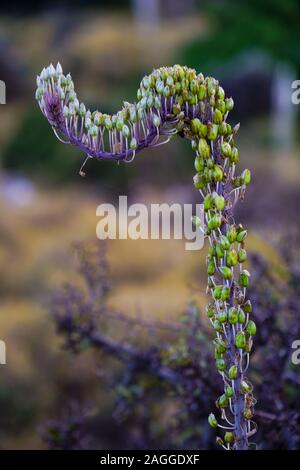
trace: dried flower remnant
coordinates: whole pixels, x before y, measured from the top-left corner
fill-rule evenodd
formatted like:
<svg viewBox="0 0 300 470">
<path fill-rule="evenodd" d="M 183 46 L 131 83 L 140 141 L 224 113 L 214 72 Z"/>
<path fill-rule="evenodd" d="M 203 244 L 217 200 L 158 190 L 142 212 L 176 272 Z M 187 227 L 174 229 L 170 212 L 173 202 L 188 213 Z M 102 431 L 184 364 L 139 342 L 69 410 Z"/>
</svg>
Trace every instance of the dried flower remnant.
<svg viewBox="0 0 300 470">
<path fill-rule="evenodd" d="M 194 187 L 199 190 L 205 208 L 206 236 L 209 242 L 209 250 L 207 258 L 208 288 L 212 300 L 207 309 L 207 315 L 216 333 L 214 342 L 216 366 L 224 381 L 224 391 L 215 403 L 220 412 L 223 424 L 210 414 L 209 424 L 224 429 L 224 435 L 216 440 L 226 449 L 244 450 L 249 448 L 249 438 L 256 432 L 256 426 L 252 419 L 255 402 L 252 386 L 245 375 L 249 365 L 249 356 L 257 326 L 250 318 L 252 306 L 247 296 L 250 274 L 243 266 L 248 256 L 244 247 L 247 232 L 243 226 L 235 223 L 233 209 L 239 198 L 243 198 L 245 191 L 251 180 L 251 173 L 247 168 L 239 175 L 235 174 L 239 156 L 233 140 L 240 126 L 231 127 L 226 118 L 234 105 L 232 98 L 226 98 L 224 90 L 214 78 L 197 74 L 195 70 L 177 65 L 156 69 L 149 75 L 144 77 L 137 92 L 137 102 L 132 104 L 125 102 L 121 110 L 113 115 L 87 110 L 84 104 L 78 101 L 71 75 L 64 75 L 59 63 L 56 68 L 52 65 L 44 70 L 37 79 L 36 97 L 43 113 L 48 120 L 58 138 L 65 143 L 73 144 L 83 150 L 89 158 L 130 162 L 134 159 L 136 152 L 146 147 L 154 147 L 167 142 L 176 134 L 189 140 L 195 153 L 195 166 Z"/>
</svg>

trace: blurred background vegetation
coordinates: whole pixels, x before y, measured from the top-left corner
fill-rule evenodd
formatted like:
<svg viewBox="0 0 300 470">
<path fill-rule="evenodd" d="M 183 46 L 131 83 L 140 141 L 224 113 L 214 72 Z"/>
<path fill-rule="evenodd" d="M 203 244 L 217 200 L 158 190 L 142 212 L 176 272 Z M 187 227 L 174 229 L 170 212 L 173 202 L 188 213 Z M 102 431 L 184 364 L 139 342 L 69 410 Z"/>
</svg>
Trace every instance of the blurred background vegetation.
<svg viewBox="0 0 300 470">
<path fill-rule="evenodd" d="M 7 366 L 0 366 L 0 448 L 24 448 L 43 447 L 38 431 L 40 423 L 61 408 L 70 397 L 90 399 L 97 395 L 103 409 L 103 427 L 110 423 L 111 436 L 98 445 L 111 447 L 119 425 L 112 423 L 112 399 L 95 373 L 95 359 L 86 354 L 77 359 L 62 351 L 48 314 L 47 302 L 52 291 L 74 276 L 72 242 L 96 239 L 96 207 L 102 202 L 113 202 L 121 194 L 127 194 L 130 202 L 197 202 L 197 192 L 192 188 L 193 158 L 187 143 L 177 139 L 165 147 L 138 155 L 133 165 L 118 165 L 89 161 L 86 167 L 86 179 L 77 175 L 84 156 L 77 150 L 57 142 L 48 123 L 42 116 L 34 99 L 35 77 L 45 65 L 60 61 L 65 71 L 71 71 L 80 98 L 92 108 L 114 113 L 124 100 L 133 102 L 138 84 L 144 74 L 156 67 L 181 63 L 218 78 L 228 94 L 233 96 L 236 105 L 231 119 L 242 124 L 238 139 L 241 165 L 253 169 L 253 183 L 247 193 L 246 201 L 237 209 L 237 218 L 250 228 L 249 249 L 263 253 L 276 267 L 281 262 L 274 247 L 279 237 L 293 229 L 299 230 L 299 107 L 291 103 L 291 83 L 300 76 L 300 40 L 299 36 L 300 6 L 297 0 L 273 0 L 245 2 L 241 0 L 198 1 L 194 0 L 118 0 L 85 2 L 65 0 L 7 4 L 1 8 L 0 27 L 0 79 L 6 83 L 8 104 L 0 105 L 0 337 L 7 344 Z M 205 304 L 205 250 L 198 255 L 184 250 L 184 243 L 177 241 L 115 241 L 108 243 L 108 254 L 114 287 L 111 303 L 124 311 L 150 319 L 177 320 L 192 295 L 203 308 Z"/>
</svg>

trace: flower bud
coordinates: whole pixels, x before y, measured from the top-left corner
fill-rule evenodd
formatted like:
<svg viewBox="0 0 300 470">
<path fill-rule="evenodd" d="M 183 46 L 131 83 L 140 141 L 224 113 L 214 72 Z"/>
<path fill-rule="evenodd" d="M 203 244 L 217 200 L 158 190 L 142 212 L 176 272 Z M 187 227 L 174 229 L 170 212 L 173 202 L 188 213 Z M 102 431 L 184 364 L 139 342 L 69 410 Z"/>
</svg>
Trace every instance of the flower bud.
<svg viewBox="0 0 300 470">
<path fill-rule="evenodd" d="M 224 436 L 224 439 L 225 443 L 229 443 L 230 444 L 234 442 L 234 433 L 232 432 L 227 431 Z"/>
<path fill-rule="evenodd" d="M 230 144 L 227 142 L 223 142 L 221 146 L 221 151 L 224 157 L 229 157 L 231 156 L 232 150 Z"/>
<path fill-rule="evenodd" d="M 208 123 L 207 127 L 208 129 L 207 137 L 208 139 L 213 141 L 216 140 L 216 139 L 218 135 L 218 125 L 216 124 Z"/>
<path fill-rule="evenodd" d="M 219 259 L 223 258 L 224 254 L 224 250 L 220 243 L 217 243 L 216 248 L 216 254 L 218 259 Z"/>
<path fill-rule="evenodd" d="M 225 201 L 224 197 L 220 195 L 216 195 L 214 198 L 214 202 L 216 209 L 221 211 L 224 210 L 225 206 Z"/>
<path fill-rule="evenodd" d="M 228 239 L 225 235 L 221 235 L 219 241 L 221 245 L 224 250 L 228 250 L 230 246 L 230 243 Z"/>
<path fill-rule="evenodd" d="M 224 301 L 228 300 L 230 296 L 230 287 L 228 286 L 224 286 L 221 293 L 221 300 Z"/>
<path fill-rule="evenodd" d="M 240 286 L 244 287 L 248 287 L 249 283 L 249 280 L 250 274 L 247 270 L 243 270 L 241 274 L 240 273 L 239 282 Z"/>
<path fill-rule="evenodd" d="M 201 176 L 198 172 L 193 178 L 194 186 L 197 189 L 203 189 L 205 184 L 204 183 L 202 175 Z"/>
<path fill-rule="evenodd" d="M 224 359 L 220 358 L 216 360 L 216 368 L 220 371 L 224 371 L 226 368 L 226 363 Z"/>
<path fill-rule="evenodd" d="M 210 276 L 214 275 L 216 270 L 214 261 L 212 260 L 208 263 L 207 268 L 207 274 Z"/>
<path fill-rule="evenodd" d="M 245 249 L 240 249 L 238 253 L 238 259 L 239 263 L 242 263 L 246 261 L 247 257 L 247 253 Z"/>
<path fill-rule="evenodd" d="M 238 256 L 235 250 L 233 249 L 228 252 L 227 253 L 226 258 L 226 262 L 227 266 L 232 267 L 234 267 L 238 262 Z"/>
<path fill-rule="evenodd" d="M 197 118 L 193 119 L 192 118 L 191 125 L 191 129 L 194 134 L 198 134 L 200 133 L 201 121 Z"/>
<path fill-rule="evenodd" d="M 221 124 L 223 119 L 223 117 L 221 111 L 218 109 L 216 109 L 214 113 L 213 120 L 214 123 L 217 124 Z"/>
<path fill-rule="evenodd" d="M 200 126 L 200 136 L 204 138 L 208 136 L 207 135 L 208 129 L 206 124 L 201 123 Z"/>
<path fill-rule="evenodd" d="M 210 305 L 208 305 L 206 309 L 207 316 L 208 318 L 212 318 L 213 317 L 215 312 L 214 313 L 214 308 Z"/>
<path fill-rule="evenodd" d="M 227 98 L 226 100 L 225 98 L 226 109 L 227 111 L 231 111 L 232 110 L 234 106 L 234 102 L 232 98 Z"/>
<path fill-rule="evenodd" d="M 215 181 L 222 181 L 223 177 L 223 171 L 221 166 L 217 165 L 216 164 L 213 170 L 213 176 Z"/>
<path fill-rule="evenodd" d="M 123 125 L 122 130 L 122 135 L 126 138 L 128 138 L 130 135 L 130 130 L 128 126 L 127 125 Z"/>
<path fill-rule="evenodd" d="M 228 372 L 228 375 L 231 380 L 235 380 L 237 377 L 238 372 L 237 367 L 238 366 L 235 365 L 231 366 Z"/>
<path fill-rule="evenodd" d="M 226 266 L 223 266 L 220 270 L 222 275 L 225 280 L 230 280 L 232 277 L 232 270 Z"/>
<path fill-rule="evenodd" d="M 246 408 L 243 413 L 243 416 L 246 417 L 244 418 L 248 420 L 252 419 L 253 415 L 253 413 L 250 408 Z"/>
<path fill-rule="evenodd" d="M 230 242 L 231 243 L 235 242 L 236 238 L 237 235 L 235 226 L 232 226 L 228 228 L 226 234 L 227 237 Z"/>
<path fill-rule="evenodd" d="M 247 300 L 243 305 L 243 310 L 247 313 L 251 313 L 252 311 L 252 305 L 250 300 Z"/>
<path fill-rule="evenodd" d="M 205 164 L 204 163 L 204 159 L 202 157 L 196 156 L 194 164 L 195 168 L 197 172 L 202 172 L 204 168 Z"/>
<path fill-rule="evenodd" d="M 217 319 L 221 324 L 226 322 L 227 320 L 227 312 L 224 310 L 220 311 L 217 315 Z"/>
<path fill-rule="evenodd" d="M 205 197 L 203 202 L 204 206 L 204 210 L 208 210 L 212 208 L 213 204 L 213 198 L 211 194 L 207 194 Z"/>
<path fill-rule="evenodd" d="M 205 85 L 200 84 L 202 85 L 199 86 L 198 93 L 198 97 L 200 101 L 204 100 L 206 98 L 207 92 Z"/>
<path fill-rule="evenodd" d="M 219 300 L 221 297 L 223 286 L 221 285 L 214 287 L 213 295 L 214 299 Z"/>
<path fill-rule="evenodd" d="M 220 332 L 222 330 L 222 326 L 220 322 L 217 320 L 215 320 L 213 324 L 213 326 L 216 332 Z"/>
<path fill-rule="evenodd" d="M 224 100 L 225 96 L 225 94 L 224 90 L 220 85 L 217 89 L 217 97 L 222 100 Z"/>
<path fill-rule="evenodd" d="M 235 307 L 231 307 L 229 310 L 228 315 L 228 320 L 230 324 L 236 324 L 238 321 L 238 311 Z"/>
<path fill-rule="evenodd" d="M 156 128 L 158 128 L 161 124 L 161 120 L 159 116 L 157 115 L 156 114 L 153 118 L 153 123 Z"/>
<path fill-rule="evenodd" d="M 239 331 L 236 335 L 235 340 L 235 346 L 240 349 L 244 349 L 246 345 L 246 340 L 245 335 L 243 331 Z"/>
<path fill-rule="evenodd" d="M 222 395 L 218 398 L 217 403 L 220 408 L 224 408 L 228 406 L 229 405 L 229 401 L 227 396 L 224 394 Z"/>
<path fill-rule="evenodd" d="M 232 398 L 234 394 L 233 389 L 230 385 L 229 387 L 226 387 L 225 394 L 228 398 Z"/>
<path fill-rule="evenodd" d="M 256 333 L 257 329 L 256 325 L 254 321 L 250 320 L 247 325 L 246 330 L 251 336 L 254 336 Z"/>
<path fill-rule="evenodd" d="M 214 414 L 212 413 L 211 412 L 208 418 L 208 422 L 209 424 L 212 428 L 216 428 L 218 424 L 217 420 L 216 419 Z"/>
<path fill-rule="evenodd" d="M 251 390 L 251 388 L 246 381 L 241 381 L 240 390 L 243 393 L 249 393 Z"/>
<path fill-rule="evenodd" d="M 246 185 L 246 186 L 250 184 L 251 180 L 251 173 L 249 169 L 246 169 L 242 172 L 241 177 L 242 184 Z"/>
<path fill-rule="evenodd" d="M 241 230 L 243 231 L 238 232 L 236 238 L 237 242 L 241 243 L 246 237 L 247 235 L 247 231 L 245 230 Z"/>
<path fill-rule="evenodd" d="M 201 157 L 205 159 L 209 158 L 210 154 L 210 147 L 207 142 L 204 138 L 200 138 L 198 146 L 198 150 Z"/>
<path fill-rule="evenodd" d="M 236 164 L 237 162 L 238 164 L 239 159 L 239 155 L 238 150 L 235 146 L 234 148 L 233 146 L 231 154 L 230 159 L 231 162 Z"/>
<path fill-rule="evenodd" d="M 130 142 L 130 149 L 132 150 L 136 150 L 138 146 L 137 141 L 135 137 L 133 137 Z"/>
<path fill-rule="evenodd" d="M 242 324 L 245 322 L 246 317 L 244 311 L 241 309 L 239 309 L 238 312 L 238 321 L 241 325 Z"/>
</svg>

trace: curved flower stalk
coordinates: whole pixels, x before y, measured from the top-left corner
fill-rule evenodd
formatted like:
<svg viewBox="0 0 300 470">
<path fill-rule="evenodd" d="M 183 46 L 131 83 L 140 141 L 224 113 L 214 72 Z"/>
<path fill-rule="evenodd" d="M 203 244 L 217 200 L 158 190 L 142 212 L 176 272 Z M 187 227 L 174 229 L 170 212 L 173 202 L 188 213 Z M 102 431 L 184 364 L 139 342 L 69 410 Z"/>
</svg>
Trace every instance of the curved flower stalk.
<svg viewBox="0 0 300 470">
<path fill-rule="evenodd" d="M 37 79 L 36 97 L 43 113 L 48 120 L 58 138 L 64 142 L 73 144 L 81 149 L 91 158 L 131 162 L 137 152 L 146 147 L 154 147 L 168 141 L 175 133 L 189 140 L 196 155 L 194 185 L 199 191 L 203 200 L 206 225 L 205 230 L 209 245 L 209 253 L 207 259 L 208 287 L 212 300 L 207 309 L 207 315 L 215 331 L 216 336 L 214 341 L 216 366 L 224 381 L 224 392 L 215 402 L 221 413 L 222 425 L 211 412 L 208 419 L 210 426 L 224 429 L 224 435 L 216 441 L 226 449 L 244 450 L 249 448 L 249 438 L 256 432 L 256 426 L 252 419 L 255 402 L 251 384 L 245 375 L 249 365 L 249 356 L 252 346 L 252 339 L 256 332 L 256 324 L 249 318 L 253 307 L 246 293 L 250 275 L 244 266 L 247 256 L 244 245 L 247 232 L 242 226 L 235 223 L 232 211 L 239 198 L 243 198 L 246 186 L 251 182 L 250 170 L 244 170 L 241 175 L 235 175 L 236 166 L 239 160 L 238 151 L 234 144 L 234 137 L 240 125 L 233 127 L 227 122 L 227 117 L 234 104 L 232 98 L 225 98 L 225 93 L 216 79 L 198 74 L 192 69 L 178 65 L 157 69 L 143 79 L 137 92 L 137 102 L 133 104 L 126 102 L 121 110 L 113 115 L 87 110 L 84 104 L 78 101 L 70 74 L 64 75 L 59 63 L 56 68 L 52 65 L 45 69 Z"/>
</svg>

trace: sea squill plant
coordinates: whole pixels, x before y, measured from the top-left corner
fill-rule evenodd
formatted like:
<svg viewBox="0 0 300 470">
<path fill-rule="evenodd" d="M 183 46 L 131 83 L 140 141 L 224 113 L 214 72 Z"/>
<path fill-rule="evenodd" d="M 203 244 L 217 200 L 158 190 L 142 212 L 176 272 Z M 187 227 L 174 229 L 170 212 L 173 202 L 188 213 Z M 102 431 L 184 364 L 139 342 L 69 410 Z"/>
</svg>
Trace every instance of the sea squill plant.
<svg viewBox="0 0 300 470">
<path fill-rule="evenodd" d="M 209 244 L 207 263 L 208 282 L 207 289 L 211 296 L 211 301 L 207 307 L 207 315 L 215 331 L 215 357 L 216 367 L 223 379 L 224 389 L 216 402 L 222 421 L 222 425 L 212 412 L 207 420 L 212 427 L 224 430 L 223 435 L 217 438 L 217 442 L 226 449 L 243 450 L 249 449 L 249 439 L 256 431 L 256 425 L 252 420 L 255 401 L 251 384 L 246 376 L 256 325 L 251 318 L 252 306 L 247 296 L 250 273 L 243 267 L 248 255 L 244 247 L 247 232 L 243 226 L 234 222 L 233 210 L 238 199 L 244 197 L 245 190 L 251 179 L 251 173 L 247 168 L 239 175 L 235 174 L 239 156 L 234 141 L 239 125 L 232 127 L 226 120 L 234 105 L 232 98 L 225 97 L 225 92 L 216 79 L 204 76 L 185 66 L 161 67 L 143 78 L 137 92 L 137 102 L 133 104 L 125 102 L 121 110 L 112 116 L 98 111 L 91 112 L 78 100 L 70 74 L 64 75 L 60 64 L 55 68 L 52 64 L 37 77 L 36 97 L 42 112 L 51 125 L 56 136 L 63 142 L 75 145 L 85 152 L 87 159 L 112 160 L 128 163 L 133 161 L 136 153 L 146 147 L 155 147 L 169 141 L 175 134 L 190 140 L 192 149 L 195 153 L 195 166 L 194 187 L 199 190 L 205 210 L 205 234 Z"/>
</svg>

